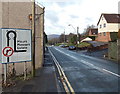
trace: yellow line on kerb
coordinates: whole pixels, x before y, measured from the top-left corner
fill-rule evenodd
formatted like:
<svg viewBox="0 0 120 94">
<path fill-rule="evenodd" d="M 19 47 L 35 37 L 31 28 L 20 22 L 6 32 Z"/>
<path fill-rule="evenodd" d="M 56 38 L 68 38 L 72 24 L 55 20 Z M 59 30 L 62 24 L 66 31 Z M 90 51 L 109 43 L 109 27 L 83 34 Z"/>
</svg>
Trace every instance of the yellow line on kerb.
<svg viewBox="0 0 120 94">
<path fill-rule="evenodd" d="M 58 70 L 60 76 L 65 90 L 67 94 L 71 94 L 69 93 L 75 94 L 75 92 L 67 78 L 64 72 L 64 71 L 58 62 L 53 54 L 50 50 L 49 48 L 48 48 L 51 55 L 53 59 Z M 63 80 L 64 78 L 64 82 Z M 66 83 L 65 84 L 65 82 L 66 82 Z"/>
</svg>

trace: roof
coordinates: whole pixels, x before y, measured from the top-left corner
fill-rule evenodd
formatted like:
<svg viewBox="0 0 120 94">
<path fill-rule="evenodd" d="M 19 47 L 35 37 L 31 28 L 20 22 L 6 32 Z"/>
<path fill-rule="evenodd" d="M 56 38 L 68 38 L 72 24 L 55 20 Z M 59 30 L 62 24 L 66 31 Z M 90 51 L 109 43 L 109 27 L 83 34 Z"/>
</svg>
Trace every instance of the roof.
<svg viewBox="0 0 120 94">
<path fill-rule="evenodd" d="M 81 41 L 81 42 L 86 41 L 92 41 L 92 39 L 88 37 L 82 40 Z"/>
<path fill-rule="evenodd" d="M 102 16 L 104 16 L 105 20 L 106 18 L 107 23 L 120 23 L 120 14 L 103 14 L 105 13 L 101 14 L 100 18 L 97 24 L 98 25 Z"/>
<path fill-rule="evenodd" d="M 93 34 L 98 34 L 98 29 L 97 28 L 93 28 L 88 31 L 91 32 Z"/>
</svg>

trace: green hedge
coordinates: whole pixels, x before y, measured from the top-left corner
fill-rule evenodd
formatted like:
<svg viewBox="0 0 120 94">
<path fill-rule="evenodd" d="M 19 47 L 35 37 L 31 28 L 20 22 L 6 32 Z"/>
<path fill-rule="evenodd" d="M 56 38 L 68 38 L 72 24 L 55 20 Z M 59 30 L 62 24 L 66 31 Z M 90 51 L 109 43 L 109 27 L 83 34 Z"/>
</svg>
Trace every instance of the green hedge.
<svg viewBox="0 0 120 94">
<path fill-rule="evenodd" d="M 118 37 L 118 32 L 112 32 L 110 33 L 111 41 L 117 41 Z"/>
</svg>

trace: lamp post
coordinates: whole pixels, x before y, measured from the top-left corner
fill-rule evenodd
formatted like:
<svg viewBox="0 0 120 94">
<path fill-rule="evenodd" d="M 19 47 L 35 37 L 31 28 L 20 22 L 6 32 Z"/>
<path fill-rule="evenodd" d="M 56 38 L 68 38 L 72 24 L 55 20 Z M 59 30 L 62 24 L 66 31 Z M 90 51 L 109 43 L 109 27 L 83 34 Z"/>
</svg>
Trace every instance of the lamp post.
<svg viewBox="0 0 120 94">
<path fill-rule="evenodd" d="M 79 28 L 78 26 L 77 29 L 77 30 L 74 28 L 72 24 L 67 25 L 70 26 L 71 26 L 77 34 L 77 36 L 76 43 L 77 41 L 76 49 L 76 53 L 78 50 L 78 46 L 79 40 L 78 42 L 79 34 L 78 36 Z"/>
</svg>

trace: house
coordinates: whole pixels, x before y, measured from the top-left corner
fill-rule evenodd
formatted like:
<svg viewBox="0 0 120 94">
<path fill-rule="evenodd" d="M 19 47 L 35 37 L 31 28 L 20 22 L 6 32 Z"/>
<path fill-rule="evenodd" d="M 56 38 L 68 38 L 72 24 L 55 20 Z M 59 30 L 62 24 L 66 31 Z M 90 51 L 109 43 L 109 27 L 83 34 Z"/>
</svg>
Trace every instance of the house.
<svg viewBox="0 0 120 94">
<path fill-rule="evenodd" d="M 105 13 L 101 14 L 101 15 L 97 24 L 98 28 L 98 37 L 96 39 L 97 41 L 106 42 L 112 41 L 112 36 L 116 36 L 120 28 L 120 14 L 108 14 Z"/>
<path fill-rule="evenodd" d="M 27 0 L 30 2 L 0 2 L 0 27 L 1 31 L 3 29 L 9 29 L 9 30 L 11 29 L 17 32 L 19 32 L 19 30 L 27 30 L 29 29 L 30 31 L 32 26 L 30 16 L 32 13 L 32 2 L 31 0 Z M 41 5 L 36 4 L 35 7 L 36 5 L 36 16 L 35 14 L 36 18 L 35 23 L 36 28 L 35 30 L 36 34 L 35 39 L 35 62 L 36 60 L 35 65 L 36 63 L 35 68 L 37 68 L 42 67 L 43 59 L 43 39 L 44 23 L 44 7 L 39 6 Z M 17 75 L 25 73 L 24 72 L 24 62 L 18 62 L 20 63 L 16 63 L 14 66 Z M 31 62 L 26 62 L 27 64 L 27 71 L 31 72 L 31 66 L 32 66 Z M 7 67 L 9 68 L 7 69 L 11 71 L 13 64 L 11 63 L 7 65 L 11 67 Z M 2 69 L 2 64 L 0 64 L 0 68 Z M 33 37 L 33 34 L 32 35 Z"/>
<path fill-rule="evenodd" d="M 98 34 L 98 29 L 96 28 L 92 28 L 90 29 L 89 30 L 89 36 L 97 36 Z"/>
</svg>

